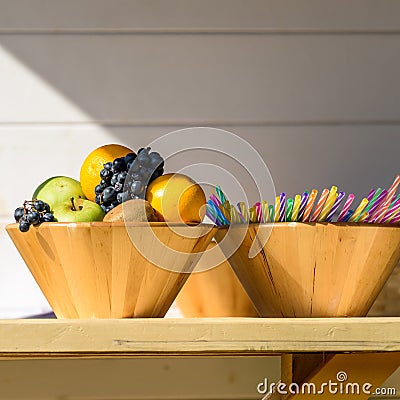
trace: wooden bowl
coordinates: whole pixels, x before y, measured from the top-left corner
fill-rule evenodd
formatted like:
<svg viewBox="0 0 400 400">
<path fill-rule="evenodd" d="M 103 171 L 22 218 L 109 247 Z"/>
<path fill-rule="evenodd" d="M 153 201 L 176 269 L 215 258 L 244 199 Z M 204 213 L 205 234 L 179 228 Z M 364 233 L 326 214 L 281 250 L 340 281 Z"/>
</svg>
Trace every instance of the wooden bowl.
<svg viewBox="0 0 400 400">
<path fill-rule="evenodd" d="M 230 266 L 228 260 L 211 269 L 207 270 L 203 270 L 203 256 L 199 261 L 193 272 L 188 279 L 177 297 L 176 302 L 184 317 L 257 317 L 259 316 L 247 294 Z M 211 242 L 208 246 L 208 249 L 219 248 L 215 242 Z M 196 272 L 197 269 L 203 272 Z"/>
<path fill-rule="evenodd" d="M 366 315 L 400 258 L 400 226 L 361 224 L 302 223 L 277 223 L 272 228 L 270 224 L 252 224 L 246 227 L 232 225 L 230 235 L 226 235 L 228 228 L 223 228 L 216 234 L 216 238 L 225 254 L 239 239 L 240 233 L 244 234 L 244 239 L 238 249 L 228 260 L 261 316 L 266 317 L 354 317 Z M 256 238 L 258 228 L 258 237 L 265 235 L 266 243 L 254 258 L 248 258 L 249 250 Z M 225 236 L 227 241 L 221 242 Z"/>
<path fill-rule="evenodd" d="M 95 222 L 91 223 L 44 223 L 37 227 L 32 227 L 27 233 L 20 233 L 17 224 L 9 224 L 6 229 L 11 238 L 58 318 L 115 318 L 138 317 L 163 317 L 176 297 L 189 275 L 182 271 L 191 272 L 201 255 L 197 253 L 205 250 L 215 233 L 215 228 L 209 225 L 179 226 L 180 231 L 190 231 L 190 235 L 195 237 L 183 237 L 173 231 L 164 223 L 151 223 L 151 229 L 147 229 L 141 224 L 131 225 L 136 230 L 141 230 L 141 239 L 151 251 L 157 239 L 186 254 L 177 258 L 165 251 L 162 268 L 156 266 L 146 259 L 134 246 L 124 223 L 114 223 Z"/>
</svg>

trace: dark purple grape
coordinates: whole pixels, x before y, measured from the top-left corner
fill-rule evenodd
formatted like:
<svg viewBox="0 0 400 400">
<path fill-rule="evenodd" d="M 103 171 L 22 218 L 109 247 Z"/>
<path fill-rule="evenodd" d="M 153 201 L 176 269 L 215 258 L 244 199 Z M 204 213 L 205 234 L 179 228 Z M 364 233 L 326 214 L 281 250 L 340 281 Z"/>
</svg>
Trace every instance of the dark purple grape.
<svg viewBox="0 0 400 400">
<path fill-rule="evenodd" d="M 109 162 L 103 165 L 104 169 L 110 170 L 113 165 L 113 163 L 111 162 Z"/>
<path fill-rule="evenodd" d="M 25 221 L 21 221 L 21 219 L 19 225 L 19 230 L 22 232 L 27 232 L 29 230 L 30 226 L 29 222 Z"/>
<path fill-rule="evenodd" d="M 129 196 L 127 192 L 122 192 L 117 194 L 117 199 L 118 203 L 121 203 L 126 201 L 129 200 Z"/>
<path fill-rule="evenodd" d="M 114 186 L 118 181 L 118 174 L 114 174 L 111 179 L 110 182 L 111 186 Z"/>
<path fill-rule="evenodd" d="M 95 194 L 98 195 L 102 193 L 103 191 L 103 189 L 101 185 L 97 185 L 95 188 Z"/>
<path fill-rule="evenodd" d="M 138 195 L 142 193 L 144 189 L 143 185 L 141 181 L 133 181 L 133 183 L 131 185 L 130 189 L 132 193 Z"/>
<path fill-rule="evenodd" d="M 101 202 L 102 197 L 101 194 L 99 194 L 95 196 L 95 202 L 98 204 L 102 203 Z"/>
<path fill-rule="evenodd" d="M 100 177 L 105 180 L 108 181 L 110 178 L 111 180 L 111 175 L 112 175 L 111 171 L 106 169 L 102 169 L 100 172 Z"/>
<path fill-rule="evenodd" d="M 117 178 L 118 182 L 123 183 L 125 182 L 127 176 L 127 172 L 125 171 L 121 172 L 117 175 Z"/>
<path fill-rule="evenodd" d="M 113 161 L 113 167 L 114 172 L 118 172 L 122 171 L 126 168 L 125 159 L 123 158 L 118 158 Z"/>
<path fill-rule="evenodd" d="M 134 153 L 130 153 L 125 156 L 125 161 L 126 165 L 127 165 L 132 162 L 136 159 L 136 154 Z"/>
<path fill-rule="evenodd" d="M 14 212 L 14 217 L 16 222 L 19 222 L 22 217 L 24 216 L 25 212 L 24 208 L 22 207 L 18 207 Z"/>
<path fill-rule="evenodd" d="M 46 203 L 41 200 L 35 200 L 33 203 L 33 207 L 35 208 L 37 212 L 41 212 L 46 210 L 45 209 Z"/>
<path fill-rule="evenodd" d="M 27 213 L 26 217 L 26 221 L 30 224 L 35 225 L 39 224 L 39 218 L 40 216 L 38 212 L 34 211 L 31 211 Z"/>
<path fill-rule="evenodd" d="M 116 196 L 117 194 L 114 188 L 110 186 L 103 190 L 103 201 L 104 203 L 109 202 L 116 200 Z"/>
<path fill-rule="evenodd" d="M 53 222 L 54 220 L 54 215 L 52 213 L 48 212 L 46 213 L 42 216 L 43 223 L 44 222 Z"/>
</svg>

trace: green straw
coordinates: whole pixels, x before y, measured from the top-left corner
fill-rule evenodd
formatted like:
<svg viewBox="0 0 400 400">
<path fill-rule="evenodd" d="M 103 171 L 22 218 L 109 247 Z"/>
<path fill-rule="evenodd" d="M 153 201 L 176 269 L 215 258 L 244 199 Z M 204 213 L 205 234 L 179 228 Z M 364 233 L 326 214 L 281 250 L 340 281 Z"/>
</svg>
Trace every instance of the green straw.
<svg viewBox="0 0 400 400">
<path fill-rule="evenodd" d="M 270 205 L 269 208 L 269 220 L 270 222 L 274 222 L 275 216 L 275 209 L 273 205 Z"/>
<path fill-rule="evenodd" d="M 380 188 L 378 188 L 375 193 L 373 197 L 369 203 L 364 210 L 363 213 L 368 212 L 374 205 L 374 204 L 378 198 L 381 193 L 382 193 L 382 189 Z M 361 216 L 357 218 L 355 222 L 359 222 L 358 221 L 361 217 Z"/>
<path fill-rule="evenodd" d="M 293 198 L 289 198 L 287 201 L 286 222 L 291 222 L 292 213 L 293 209 L 294 202 Z"/>
</svg>

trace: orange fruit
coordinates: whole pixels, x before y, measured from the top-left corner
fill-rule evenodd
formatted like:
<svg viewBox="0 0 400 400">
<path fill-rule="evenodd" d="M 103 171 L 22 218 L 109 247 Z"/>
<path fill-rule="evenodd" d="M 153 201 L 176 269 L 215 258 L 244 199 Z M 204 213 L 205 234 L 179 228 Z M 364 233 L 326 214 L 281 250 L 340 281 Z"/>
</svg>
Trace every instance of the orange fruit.
<svg viewBox="0 0 400 400">
<path fill-rule="evenodd" d="M 116 144 L 109 144 L 100 147 L 94 150 L 87 156 L 82 165 L 80 172 L 80 181 L 83 192 L 88 200 L 95 201 L 95 187 L 101 182 L 100 173 L 105 163 L 110 162 L 117 158 L 126 156 L 129 153 L 133 152 L 132 150 L 124 146 Z"/>
<path fill-rule="evenodd" d="M 189 177 L 179 173 L 173 174 L 171 173 L 160 176 L 150 183 L 147 189 L 146 195 L 146 199 L 156 211 L 157 213 L 161 214 L 165 221 L 174 222 L 179 222 L 190 223 L 188 222 L 200 223 L 205 215 L 205 210 L 206 198 L 203 190 L 199 184 Z"/>
</svg>

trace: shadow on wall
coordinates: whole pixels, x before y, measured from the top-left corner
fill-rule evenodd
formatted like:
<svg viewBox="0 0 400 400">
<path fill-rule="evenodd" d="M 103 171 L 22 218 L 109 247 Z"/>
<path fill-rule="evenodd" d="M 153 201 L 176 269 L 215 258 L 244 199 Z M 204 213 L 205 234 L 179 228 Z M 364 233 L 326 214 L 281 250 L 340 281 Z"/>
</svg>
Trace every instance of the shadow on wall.
<svg viewBox="0 0 400 400">
<path fill-rule="evenodd" d="M 33 87 L 28 90 L 20 85 L 20 77 L 6 70 L 4 75 L 8 90 L 0 92 L 1 103 L 10 105 L 0 111 L 0 123 L 55 123 L 72 124 L 94 122 L 100 124 L 117 139 L 138 148 L 163 134 L 187 126 L 218 126 L 235 132 L 251 143 L 260 153 L 270 168 L 278 192 L 285 191 L 291 195 L 312 188 L 322 189 L 335 184 L 342 190 L 362 196 L 372 188 L 388 186 L 399 171 L 397 152 L 400 142 L 397 99 L 400 89 L 397 73 L 400 66 L 400 57 L 394 58 L 395 49 L 388 50 L 384 35 L 371 42 L 367 37 L 328 36 L 214 34 L 131 34 L 4 34 L 0 36 L 0 44 L 43 80 L 43 86 L 47 85 L 69 101 L 74 106 L 70 109 L 54 106 L 50 93 L 44 92 L 37 96 L 39 88 Z M 174 171 L 178 166 L 171 161 L 167 168 Z M 400 41 L 395 41 L 391 46 L 400 47 Z M 368 69 L 360 68 L 369 60 Z"/>
</svg>

